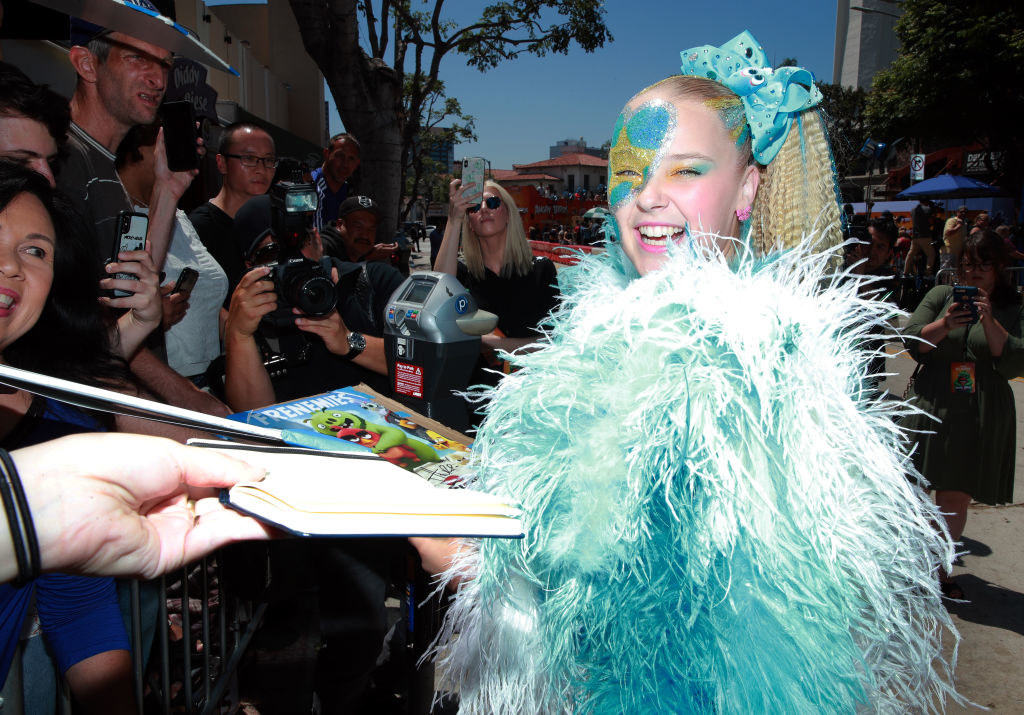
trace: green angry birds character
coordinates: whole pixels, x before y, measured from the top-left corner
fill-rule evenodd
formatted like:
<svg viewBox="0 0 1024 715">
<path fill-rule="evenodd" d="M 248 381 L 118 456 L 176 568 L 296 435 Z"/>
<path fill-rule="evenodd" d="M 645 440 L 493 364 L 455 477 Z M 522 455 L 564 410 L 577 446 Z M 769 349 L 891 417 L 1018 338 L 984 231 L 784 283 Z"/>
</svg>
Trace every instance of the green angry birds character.
<svg viewBox="0 0 1024 715">
<path fill-rule="evenodd" d="M 312 413 L 304 421 L 319 433 L 331 436 L 337 436 L 337 430 L 341 428 L 351 426 L 345 424 L 346 420 L 359 419 L 349 413 L 335 410 L 321 410 Z"/>
<path fill-rule="evenodd" d="M 312 413 L 305 421 L 319 433 L 334 436 L 369 447 L 371 451 L 400 466 L 410 468 L 426 462 L 438 462 L 442 460 L 432 447 L 416 439 L 409 439 L 403 430 L 391 426 L 375 424 L 351 413 L 334 410 L 322 410 Z"/>
</svg>

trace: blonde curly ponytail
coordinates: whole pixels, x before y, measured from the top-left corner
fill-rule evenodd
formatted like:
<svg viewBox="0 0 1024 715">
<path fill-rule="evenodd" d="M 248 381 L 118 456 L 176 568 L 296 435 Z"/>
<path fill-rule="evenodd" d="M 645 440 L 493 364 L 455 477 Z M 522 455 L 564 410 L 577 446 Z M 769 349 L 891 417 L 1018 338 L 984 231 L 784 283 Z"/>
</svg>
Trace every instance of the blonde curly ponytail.
<svg viewBox="0 0 1024 715">
<path fill-rule="evenodd" d="M 836 193 L 834 168 L 823 122 L 817 110 L 807 110 L 798 115 L 782 148 L 770 165 L 762 168 L 761 181 L 750 220 L 750 244 L 759 252 L 790 248 L 813 234 L 822 250 L 837 245 L 842 241 L 839 200 Z"/>
</svg>

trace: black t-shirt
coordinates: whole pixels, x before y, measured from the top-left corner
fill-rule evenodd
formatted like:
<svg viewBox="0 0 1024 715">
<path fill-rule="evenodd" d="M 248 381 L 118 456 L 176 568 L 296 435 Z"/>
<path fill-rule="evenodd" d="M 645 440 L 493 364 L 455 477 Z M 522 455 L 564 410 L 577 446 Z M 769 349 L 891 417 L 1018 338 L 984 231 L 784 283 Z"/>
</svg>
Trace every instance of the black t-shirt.
<svg viewBox="0 0 1024 715">
<path fill-rule="evenodd" d="M 94 233 L 96 241 L 96 253 L 101 262 L 111 258 L 117 233 L 117 217 L 121 211 L 133 211 L 133 206 L 116 172 L 114 155 L 78 125 L 71 123 L 64 151 L 57 167 L 57 185 L 68 197 L 77 213 Z"/>
<path fill-rule="evenodd" d="M 308 361 L 288 369 L 285 375 L 273 379 L 276 401 L 281 402 L 318 394 L 363 382 L 376 391 L 386 395 L 392 392 L 387 375 L 382 375 L 331 353 L 318 336 L 288 327 L 278 337 L 282 353 L 291 360 L 304 346 L 308 346 Z M 392 294 L 403 282 L 404 278 L 399 272 L 383 263 L 373 262 L 362 264 L 335 261 L 339 271 L 338 291 L 339 295 L 338 309 L 346 325 L 350 330 L 374 337 L 384 337 L 384 315 L 388 301 Z"/>
<path fill-rule="evenodd" d="M 539 334 L 538 325 L 557 304 L 560 293 L 557 284 L 557 271 L 551 260 L 536 256 L 528 274 L 508 277 L 499 276 L 486 268 L 483 280 L 475 280 L 463 263 L 459 261 L 456 277 L 475 299 L 479 308 L 498 315 L 498 328 L 506 337 L 515 338 L 533 337 Z"/>
<path fill-rule="evenodd" d="M 231 233 L 234 219 L 212 203 L 208 202 L 193 210 L 189 215 L 189 219 L 196 230 L 202 243 L 226 273 L 229 281 L 228 291 L 223 307 L 228 308 L 232 293 L 246 271 L 241 248 L 232 240 Z"/>
</svg>

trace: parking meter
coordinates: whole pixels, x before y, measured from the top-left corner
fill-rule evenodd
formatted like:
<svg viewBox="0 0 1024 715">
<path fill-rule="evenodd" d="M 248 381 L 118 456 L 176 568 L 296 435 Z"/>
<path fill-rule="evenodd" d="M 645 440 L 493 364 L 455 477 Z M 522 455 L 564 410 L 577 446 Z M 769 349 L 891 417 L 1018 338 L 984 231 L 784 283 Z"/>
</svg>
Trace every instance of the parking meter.
<svg viewBox="0 0 1024 715">
<path fill-rule="evenodd" d="M 386 307 L 384 340 L 390 381 L 396 399 L 418 412 L 457 430 L 464 431 L 469 427 L 468 408 L 464 398 L 452 393 L 465 390 L 480 353 L 481 335 L 491 332 L 497 324 L 498 316 L 477 308 L 475 300 L 453 276 L 438 272 L 420 272 L 411 275 L 392 295 Z"/>
</svg>

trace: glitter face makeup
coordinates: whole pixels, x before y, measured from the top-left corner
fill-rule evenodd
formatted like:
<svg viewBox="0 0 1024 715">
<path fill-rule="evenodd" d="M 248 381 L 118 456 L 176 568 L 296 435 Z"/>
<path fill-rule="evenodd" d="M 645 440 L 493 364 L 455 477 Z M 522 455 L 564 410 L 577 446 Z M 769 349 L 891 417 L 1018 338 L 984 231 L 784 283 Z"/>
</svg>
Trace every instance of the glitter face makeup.
<svg viewBox="0 0 1024 715">
<path fill-rule="evenodd" d="M 737 237 L 740 229 L 736 212 L 752 203 L 757 189 L 757 169 L 745 162 L 741 152 L 745 124 L 740 106 L 710 106 L 700 99 L 683 99 L 673 102 L 662 97 L 646 95 L 639 98 L 639 104 L 627 106 L 618 119 L 609 158 L 609 202 L 615 216 L 622 247 L 641 275 L 659 268 L 672 244 L 684 245 L 691 241 L 717 241 L 716 236 Z M 731 250 L 732 242 L 724 238 L 720 243 L 723 250 Z"/>
<path fill-rule="evenodd" d="M 613 143 L 609 155 L 609 203 L 612 210 L 633 199 L 642 189 L 651 173 L 656 170 L 675 133 L 677 125 L 675 106 L 663 100 L 653 100 L 631 110 L 625 110 L 618 118 L 613 135 Z"/>
<path fill-rule="evenodd" d="M 705 100 L 704 105 L 713 111 L 717 112 L 736 143 L 737 147 L 742 147 L 744 143 L 750 136 L 750 131 L 745 112 L 742 102 L 738 98 L 728 97 L 722 97 Z"/>
</svg>

